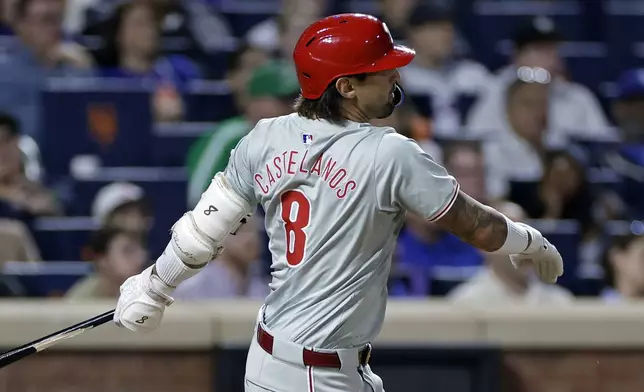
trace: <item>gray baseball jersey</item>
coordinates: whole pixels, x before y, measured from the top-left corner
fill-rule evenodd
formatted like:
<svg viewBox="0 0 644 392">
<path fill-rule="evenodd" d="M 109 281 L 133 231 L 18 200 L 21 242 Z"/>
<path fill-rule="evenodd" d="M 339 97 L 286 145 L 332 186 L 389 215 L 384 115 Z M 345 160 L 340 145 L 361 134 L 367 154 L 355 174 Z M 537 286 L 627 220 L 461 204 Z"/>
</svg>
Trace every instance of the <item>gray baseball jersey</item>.
<svg viewBox="0 0 644 392">
<path fill-rule="evenodd" d="M 241 140 L 232 153 L 225 174 L 232 187 L 253 205 L 261 204 L 266 214 L 265 226 L 268 236 L 273 269 L 270 295 L 266 298 L 265 321 L 268 328 L 281 338 L 311 347 L 330 349 L 356 347 L 373 340 L 380 330 L 384 319 L 387 297 L 387 283 L 392 257 L 405 212 L 409 211 L 431 220 L 439 219 L 453 204 L 459 189 L 456 181 L 412 140 L 397 134 L 394 129 L 353 122 L 338 126 L 322 120 L 310 120 L 293 114 L 259 121 L 255 128 Z"/>
</svg>

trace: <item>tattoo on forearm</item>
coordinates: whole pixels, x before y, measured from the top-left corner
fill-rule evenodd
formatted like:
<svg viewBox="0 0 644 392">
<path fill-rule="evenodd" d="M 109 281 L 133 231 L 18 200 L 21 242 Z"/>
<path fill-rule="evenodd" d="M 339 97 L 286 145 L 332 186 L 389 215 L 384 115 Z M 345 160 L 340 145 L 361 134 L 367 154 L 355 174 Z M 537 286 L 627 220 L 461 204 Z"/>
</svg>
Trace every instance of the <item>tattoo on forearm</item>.
<svg viewBox="0 0 644 392">
<path fill-rule="evenodd" d="M 507 237 L 507 224 L 504 217 L 495 210 L 480 203 L 464 193 L 460 192 L 451 208 L 446 215 L 437 222 L 441 227 L 449 231 L 464 241 L 480 249 L 490 252 L 497 250 L 502 247 Z"/>
</svg>

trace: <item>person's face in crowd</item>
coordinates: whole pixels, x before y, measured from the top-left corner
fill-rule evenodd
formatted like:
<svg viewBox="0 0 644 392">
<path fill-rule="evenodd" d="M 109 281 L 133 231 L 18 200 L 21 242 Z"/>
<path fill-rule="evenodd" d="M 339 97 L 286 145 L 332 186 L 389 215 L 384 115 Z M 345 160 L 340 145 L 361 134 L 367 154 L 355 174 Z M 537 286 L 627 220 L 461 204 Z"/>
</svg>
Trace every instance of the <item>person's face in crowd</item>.
<svg viewBox="0 0 644 392">
<path fill-rule="evenodd" d="M 628 142 L 638 142 L 644 140 L 644 96 L 630 99 L 620 100 L 613 103 L 612 110 L 617 125 L 623 135 L 624 140 Z"/>
<path fill-rule="evenodd" d="M 269 57 L 264 51 L 254 48 L 248 48 L 240 57 L 237 68 L 230 70 L 227 76 L 227 82 L 230 87 L 238 105 L 242 106 L 247 100 L 246 91 L 246 87 L 250 78 L 255 70 L 268 61 Z"/>
<path fill-rule="evenodd" d="M 475 199 L 481 201 L 486 199 L 484 159 L 481 152 L 470 146 L 460 146 L 454 147 L 451 153 L 446 159 L 445 165 L 448 171 L 458 182 L 463 191 Z"/>
<path fill-rule="evenodd" d="M 133 275 L 140 273 L 148 259 L 148 253 L 144 248 L 140 239 L 133 235 L 125 234 L 119 234 L 113 238 L 109 245 L 105 254 L 100 256 L 96 261 L 99 272 L 118 284 L 120 284 Z"/>
<path fill-rule="evenodd" d="M 535 43 L 527 45 L 517 52 L 514 59 L 514 63 L 517 68 L 524 66 L 529 67 L 538 67 L 543 68 L 554 75 L 561 75 L 564 70 L 563 62 L 559 54 L 559 44 L 552 42 L 547 42 L 543 43 Z"/>
<path fill-rule="evenodd" d="M 137 202 L 131 202 L 117 208 L 110 214 L 107 220 L 106 226 L 117 228 L 135 233 L 146 234 L 151 226 L 151 219 L 143 205 Z"/>
<path fill-rule="evenodd" d="M 63 17 L 64 13 L 64 2 L 60 0 L 32 0 L 26 9 L 24 17 L 18 20 L 16 25 L 17 31 L 24 43 L 39 55 L 47 53 L 58 44 L 61 38 Z"/>
<path fill-rule="evenodd" d="M 241 267 L 247 267 L 258 260 L 261 255 L 261 245 L 259 220 L 255 217 L 251 217 L 246 224 L 242 225 L 235 235 L 229 235 L 225 241 L 225 250 L 224 257 L 227 259 L 236 263 Z"/>
<path fill-rule="evenodd" d="M 416 4 L 418 0 L 379 0 L 379 13 L 385 22 L 397 27 L 404 27 L 405 24 L 411 10 Z"/>
<path fill-rule="evenodd" d="M 609 258 L 614 270 L 616 281 L 627 287 L 632 291 L 644 294 L 644 238 L 640 238 L 633 241 L 624 249 L 614 249 L 610 251 Z"/>
<path fill-rule="evenodd" d="M 0 183 L 2 183 L 10 180 L 20 173 L 21 173 L 22 163 L 21 164 L 22 156 L 19 146 L 19 138 L 10 132 L 6 127 L 0 126 Z"/>
<path fill-rule="evenodd" d="M 547 126 L 548 100 L 548 85 L 537 83 L 523 83 L 510 89 L 509 93 L 507 106 L 508 110 L 508 119 L 514 131 L 521 136 L 532 143 L 540 143 L 544 132 Z"/>
<path fill-rule="evenodd" d="M 562 154 L 557 156 L 551 161 L 546 169 L 543 181 L 545 185 L 557 191 L 558 194 L 565 199 L 572 197 L 579 191 L 583 181 L 583 168 L 570 156 Z"/>
<path fill-rule="evenodd" d="M 121 52 L 135 54 L 152 59 L 158 50 L 160 39 L 160 33 L 159 26 L 152 8 L 143 4 L 132 6 L 124 13 L 118 36 L 118 40 Z"/>
<path fill-rule="evenodd" d="M 417 55 L 432 63 L 440 63 L 448 59 L 452 55 L 455 38 L 455 31 L 452 22 L 448 21 L 439 21 L 429 23 L 410 29 L 409 36 L 410 44 L 417 50 Z"/>
</svg>

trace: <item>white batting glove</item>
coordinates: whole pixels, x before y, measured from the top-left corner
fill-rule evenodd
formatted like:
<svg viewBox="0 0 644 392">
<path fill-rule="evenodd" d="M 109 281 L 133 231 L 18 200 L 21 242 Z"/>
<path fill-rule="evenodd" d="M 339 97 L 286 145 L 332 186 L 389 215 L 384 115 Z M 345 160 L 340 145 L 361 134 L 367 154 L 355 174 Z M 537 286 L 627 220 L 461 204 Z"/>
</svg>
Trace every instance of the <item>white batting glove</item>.
<svg viewBox="0 0 644 392">
<path fill-rule="evenodd" d="M 158 327 L 162 319 L 165 308 L 171 305 L 175 301 L 171 296 L 174 289 L 163 282 L 159 277 L 152 273 L 154 266 L 151 266 L 139 274 L 128 278 L 120 287 L 120 296 L 116 308 L 114 318 L 115 323 L 120 326 L 136 332 L 149 332 Z"/>
<path fill-rule="evenodd" d="M 530 265 L 535 271 L 540 280 L 546 283 L 556 283 L 557 279 L 563 274 L 563 261 L 561 256 L 555 246 L 545 239 L 539 231 L 527 225 L 520 223 L 516 223 L 527 229 L 532 237 L 532 244 L 525 252 L 520 254 L 510 255 L 510 259 L 515 268 L 518 268 L 525 265 Z"/>
</svg>

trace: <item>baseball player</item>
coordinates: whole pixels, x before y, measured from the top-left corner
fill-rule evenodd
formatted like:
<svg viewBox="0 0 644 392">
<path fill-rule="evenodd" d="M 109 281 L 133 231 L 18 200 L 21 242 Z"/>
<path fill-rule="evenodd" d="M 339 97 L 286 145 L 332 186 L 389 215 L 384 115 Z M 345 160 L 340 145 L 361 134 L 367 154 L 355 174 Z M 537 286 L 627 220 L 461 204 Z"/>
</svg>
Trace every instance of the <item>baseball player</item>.
<svg viewBox="0 0 644 392">
<path fill-rule="evenodd" d="M 271 291 L 259 312 L 248 355 L 245 382 L 246 391 L 304 392 L 359 391 L 383 392 L 382 380 L 369 369 L 370 345 L 382 326 L 387 299 L 387 284 L 392 254 L 406 211 L 422 216 L 486 252 L 509 255 L 514 265 L 530 263 L 542 280 L 553 283 L 564 272 L 559 252 L 535 228 L 511 221 L 497 211 L 479 203 L 459 190 L 458 183 L 412 140 L 397 134 L 393 128 L 370 126 L 369 120 L 388 117 L 404 97 L 397 68 L 407 65 L 416 53 L 410 48 L 394 44 L 386 25 L 370 15 L 342 14 L 324 18 L 305 29 L 294 50 L 294 60 L 301 90 L 294 114 L 262 120 L 236 147 L 224 172 L 218 173 L 195 207 L 174 224 L 170 243 L 154 265 L 123 283 L 115 317 L 116 323 L 134 331 L 151 331 L 160 324 L 165 308 L 173 303 L 173 290 L 220 254 L 224 237 L 235 232 L 260 203 L 265 211 L 273 271 Z"/>
</svg>

